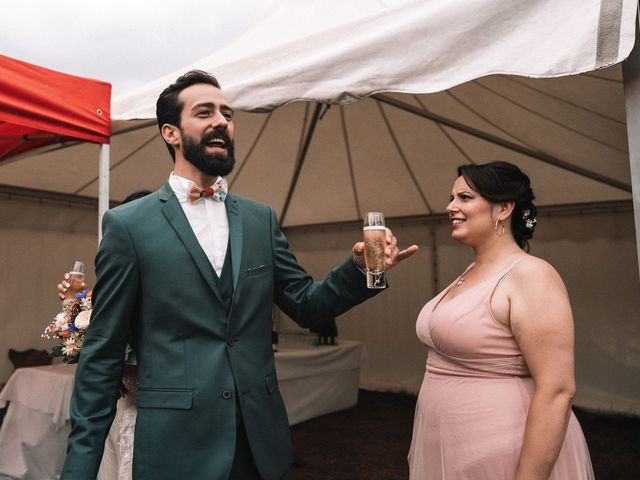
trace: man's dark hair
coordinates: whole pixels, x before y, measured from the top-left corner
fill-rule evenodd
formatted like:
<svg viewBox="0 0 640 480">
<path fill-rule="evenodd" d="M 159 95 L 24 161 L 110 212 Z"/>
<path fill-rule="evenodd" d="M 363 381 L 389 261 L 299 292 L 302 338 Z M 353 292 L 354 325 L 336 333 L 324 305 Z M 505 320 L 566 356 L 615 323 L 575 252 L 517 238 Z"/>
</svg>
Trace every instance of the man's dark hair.
<svg viewBox="0 0 640 480">
<path fill-rule="evenodd" d="M 156 105 L 156 114 L 159 131 L 161 131 L 164 124 L 170 124 L 180 128 L 180 118 L 183 105 L 178 98 L 181 91 L 193 85 L 200 84 L 209 84 L 219 89 L 221 88 L 217 79 L 212 75 L 206 72 L 199 70 L 191 70 L 178 78 L 174 83 L 165 88 L 158 98 Z M 175 150 L 171 145 L 166 142 L 165 143 L 174 162 L 175 162 Z"/>
</svg>

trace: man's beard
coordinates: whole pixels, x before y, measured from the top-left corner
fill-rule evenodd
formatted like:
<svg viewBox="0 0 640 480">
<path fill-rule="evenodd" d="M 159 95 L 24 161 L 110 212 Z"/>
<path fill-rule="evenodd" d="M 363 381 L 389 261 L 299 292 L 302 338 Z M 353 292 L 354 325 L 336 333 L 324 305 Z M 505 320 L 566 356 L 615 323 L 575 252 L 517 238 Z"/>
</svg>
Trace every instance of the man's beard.
<svg viewBox="0 0 640 480">
<path fill-rule="evenodd" d="M 231 172 L 235 164 L 234 147 L 234 141 L 230 139 L 226 131 L 222 130 L 207 132 L 199 142 L 198 142 L 181 130 L 182 147 L 184 158 L 202 172 L 211 176 L 226 176 Z M 214 137 L 222 137 L 226 143 L 227 149 L 227 155 L 215 153 L 210 154 L 206 152 L 207 147 L 206 144 Z"/>
</svg>

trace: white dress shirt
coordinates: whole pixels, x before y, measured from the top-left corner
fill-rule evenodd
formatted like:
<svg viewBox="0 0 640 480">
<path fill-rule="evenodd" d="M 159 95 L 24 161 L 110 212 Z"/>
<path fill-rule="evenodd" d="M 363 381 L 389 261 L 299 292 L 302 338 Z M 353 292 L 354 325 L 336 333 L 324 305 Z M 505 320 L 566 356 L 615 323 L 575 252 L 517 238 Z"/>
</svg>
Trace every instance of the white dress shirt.
<svg viewBox="0 0 640 480">
<path fill-rule="evenodd" d="M 176 175 L 172 172 L 169 179 L 169 184 L 178 199 L 183 210 L 196 237 L 218 276 L 220 278 L 228 245 L 229 233 L 229 227 L 225 203 L 209 198 L 203 198 L 193 203 L 189 202 L 189 191 L 194 182 L 185 178 Z"/>
</svg>

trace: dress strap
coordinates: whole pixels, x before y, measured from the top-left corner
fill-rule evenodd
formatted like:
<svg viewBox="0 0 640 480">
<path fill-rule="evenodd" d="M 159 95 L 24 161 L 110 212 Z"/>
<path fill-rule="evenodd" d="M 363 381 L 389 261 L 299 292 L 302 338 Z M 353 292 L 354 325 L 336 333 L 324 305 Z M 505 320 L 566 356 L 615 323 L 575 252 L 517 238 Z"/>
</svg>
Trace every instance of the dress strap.
<svg viewBox="0 0 640 480">
<path fill-rule="evenodd" d="M 523 260 L 531 257 L 531 256 L 527 254 L 517 258 L 506 267 L 503 271 L 500 276 L 500 280 L 501 279 L 511 271 L 518 264 Z"/>
<path fill-rule="evenodd" d="M 510 272 L 512 270 L 522 261 L 530 257 L 530 255 L 524 255 L 519 257 L 512 262 L 498 275 L 498 279 L 493 285 L 493 287 L 489 289 L 488 299 L 491 299 L 497 288 Z"/>
</svg>

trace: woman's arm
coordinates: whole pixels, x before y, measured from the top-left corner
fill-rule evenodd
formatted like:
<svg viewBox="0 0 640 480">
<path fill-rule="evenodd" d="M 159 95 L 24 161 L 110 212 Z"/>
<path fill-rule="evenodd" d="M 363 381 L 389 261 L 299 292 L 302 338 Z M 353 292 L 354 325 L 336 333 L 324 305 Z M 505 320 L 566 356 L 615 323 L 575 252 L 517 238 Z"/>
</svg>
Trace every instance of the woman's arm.
<svg viewBox="0 0 640 480">
<path fill-rule="evenodd" d="M 515 480 L 547 480 L 552 470 L 564 440 L 568 423 L 572 398 L 575 393 L 573 319 L 568 295 L 562 279 L 552 266 L 539 259 L 523 262 L 515 268 L 509 282 L 510 318 L 511 328 L 535 382 L 535 389 L 528 413 L 522 448 Z"/>
</svg>

